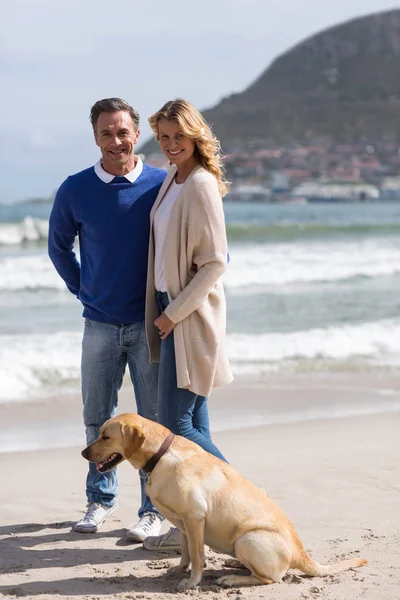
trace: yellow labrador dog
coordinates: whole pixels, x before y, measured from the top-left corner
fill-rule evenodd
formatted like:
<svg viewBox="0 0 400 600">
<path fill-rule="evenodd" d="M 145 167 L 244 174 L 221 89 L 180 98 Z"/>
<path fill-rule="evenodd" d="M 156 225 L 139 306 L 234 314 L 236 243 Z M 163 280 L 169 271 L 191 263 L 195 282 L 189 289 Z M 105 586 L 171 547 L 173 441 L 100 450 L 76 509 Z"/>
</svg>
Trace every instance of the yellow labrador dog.
<svg viewBox="0 0 400 600">
<path fill-rule="evenodd" d="M 227 464 L 203 450 L 200 446 L 180 436 L 175 436 L 165 427 L 134 414 L 125 414 L 108 420 L 101 428 L 99 438 L 81 453 L 87 460 L 97 463 L 97 469 L 101 472 L 107 472 L 126 458 L 136 469 L 143 468 L 149 473 L 147 492 L 152 502 L 159 512 L 179 529 L 181 535 L 182 557 L 176 571 L 188 571 L 191 564 L 191 575 L 179 583 L 179 591 L 196 587 L 201 581 L 204 562 L 204 544 L 237 560 L 229 561 L 229 566 L 244 567 L 250 570 L 251 575 L 228 575 L 218 578 L 216 583 L 225 587 L 260 585 L 280 582 L 289 569 L 298 569 L 310 576 L 320 576 L 331 575 L 367 564 L 364 558 L 352 558 L 327 567 L 316 562 L 307 554 L 291 522 L 279 507 L 263 492 Z"/>
</svg>

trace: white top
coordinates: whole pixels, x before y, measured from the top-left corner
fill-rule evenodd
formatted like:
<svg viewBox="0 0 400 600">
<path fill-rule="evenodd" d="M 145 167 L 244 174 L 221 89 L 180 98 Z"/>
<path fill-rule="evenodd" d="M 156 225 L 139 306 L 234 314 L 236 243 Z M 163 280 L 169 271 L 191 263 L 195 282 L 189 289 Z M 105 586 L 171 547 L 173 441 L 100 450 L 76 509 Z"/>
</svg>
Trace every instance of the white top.
<svg viewBox="0 0 400 600">
<path fill-rule="evenodd" d="M 94 166 L 95 173 L 103 182 L 109 184 L 114 178 L 116 176 L 111 174 L 104 169 L 102 165 L 101 158 Z M 137 160 L 134 169 L 130 172 L 123 176 L 133 184 L 141 174 L 143 169 L 143 163 L 140 157 L 136 156 Z"/>
<path fill-rule="evenodd" d="M 174 179 L 156 211 L 154 217 L 153 226 L 155 249 L 155 262 L 154 266 L 155 286 L 157 291 L 165 292 L 167 291 L 164 277 L 164 252 L 168 226 L 169 219 L 173 205 L 181 190 L 183 184 L 177 184 Z"/>
</svg>

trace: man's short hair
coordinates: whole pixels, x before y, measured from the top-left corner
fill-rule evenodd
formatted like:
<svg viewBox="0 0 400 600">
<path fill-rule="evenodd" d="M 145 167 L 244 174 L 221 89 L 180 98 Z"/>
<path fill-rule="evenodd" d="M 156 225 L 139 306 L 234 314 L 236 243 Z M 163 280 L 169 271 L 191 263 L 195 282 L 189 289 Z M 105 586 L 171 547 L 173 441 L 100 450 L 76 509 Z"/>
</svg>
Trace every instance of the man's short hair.
<svg viewBox="0 0 400 600">
<path fill-rule="evenodd" d="M 119 111 L 127 111 L 130 115 L 134 124 L 136 131 L 139 126 L 139 113 L 130 105 L 124 100 L 120 98 L 107 98 L 97 101 L 92 107 L 90 113 L 90 120 L 94 130 L 96 130 L 96 126 L 99 115 L 104 112 L 111 113 Z"/>
</svg>

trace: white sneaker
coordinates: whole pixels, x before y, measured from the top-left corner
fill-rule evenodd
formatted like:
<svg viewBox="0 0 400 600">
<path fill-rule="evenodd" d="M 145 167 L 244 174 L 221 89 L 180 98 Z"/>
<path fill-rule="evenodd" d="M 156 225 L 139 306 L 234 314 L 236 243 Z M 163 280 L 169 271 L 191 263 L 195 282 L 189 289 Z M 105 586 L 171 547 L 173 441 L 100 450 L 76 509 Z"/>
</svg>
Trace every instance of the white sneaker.
<svg viewBox="0 0 400 600">
<path fill-rule="evenodd" d="M 160 552 L 181 552 L 180 533 L 178 529 L 172 526 L 167 533 L 157 536 L 152 536 L 145 539 L 143 543 L 143 548 L 153 551 Z"/>
<path fill-rule="evenodd" d="M 73 531 L 84 533 L 96 533 L 99 528 L 106 518 L 112 514 L 118 507 L 118 504 L 115 504 L 111 507 L 94 502 L 89 502 L 87 505 L 87 510 L 85 516 L 73 526 Z"/>
<path fill-rule="evenodd" d="M 153 536 L 159 534 L 161 527 L 162 523 L 162 519 L 158 513 L 152 512 L 146 512 L 135 525 L 128 529 L 126 533 L 126 537 L 130 540 L 138 543 L 142 542 L 149 536 Z"/>
</svg>

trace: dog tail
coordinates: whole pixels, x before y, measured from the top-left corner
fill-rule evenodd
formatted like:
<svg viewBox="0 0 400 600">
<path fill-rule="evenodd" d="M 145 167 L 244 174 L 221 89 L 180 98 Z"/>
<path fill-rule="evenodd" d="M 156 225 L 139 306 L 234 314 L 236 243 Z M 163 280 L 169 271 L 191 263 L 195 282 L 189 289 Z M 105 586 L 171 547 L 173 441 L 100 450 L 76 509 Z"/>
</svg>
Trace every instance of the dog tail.
<svg viewBox="0 0 400 600">
<path fill-rule="evenodd" d="M 296 567 L 302 571 L 307 575 L 314 577 L 315 576 L 323 576 L 332 575 L 368 564 L 366 559 L 359 557 L 347 559 L 331 565 L 322 565 L 312 560 L 312 559 L 304 549 L 302 549 L 299 554 L 300 554 L 296 563 Z"/>
</svg>

